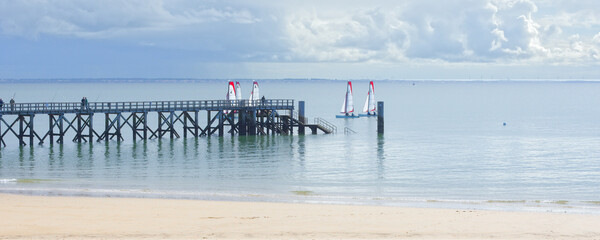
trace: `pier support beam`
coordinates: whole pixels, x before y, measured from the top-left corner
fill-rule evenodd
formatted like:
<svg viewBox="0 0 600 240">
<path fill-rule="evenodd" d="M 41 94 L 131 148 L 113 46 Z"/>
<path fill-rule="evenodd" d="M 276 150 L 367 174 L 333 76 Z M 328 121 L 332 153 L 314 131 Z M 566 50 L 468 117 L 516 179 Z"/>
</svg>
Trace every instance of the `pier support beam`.
<svg viewBox="0 0 600 240">
<path fill-rule="evenodd" d="M 192 134 L 195 138 L 199 136 L 198 133 L 200 129 L 199 125 L 198 124 L 198 111 L 194 111 L 194 115 L 193 119 L 192 117 L 188 111 L 184 111 L 180 116 L 178 119 L 182 117 L 183 117 L 183 123 L 184 127 L 183 136 L 185 138 L 187 138 L 188 132 Z"/>
<path fill-rule="evenodd" d="M 378 113 L 377 118 L 377 131 L 379 134 L 383 134 L 384 132 L 384 102 L 382 101 L 378 101 L 377 104 L 377 109 Z"/>
<path fill-rule="evenodd" d="M 256 109 L 253 109 L 252 111 L 251 109 L 249 121 L 247 124 L 248 124 L 248 134 L 251 135 L 256 135 L 257 133 L 257 123 L 256 119 L 257 113 Z"/>
<path fill-rule="evenodd" d="M 121 132 L 121 129 L 125 123 L 121 124 L 122 113 L 121 112 L 117 112 L 117 113 L 105 113 L 105 130 L 101 136 L 99 137 L 99 141 L 103 139 L 103 140 L 108 141 L 112 139 L 113 137 L 117 137 L 117 141 L 119 141 L 123 140 Z M 116 115 L 114 116 L 116 117 L 111 119 L 111 118 L 110 114 Z M 110 131 L 114 129 L 114 133 Z"/>
<path fill-rule="evenodd" d="M 49 114 L 49 129 L 47 134 L 46 135 L 50 137 L 50 142 L 52 145 L 55 141 L 54 142 L 54 137 L 57 136 L 58 138 L 55 143 L 63 143 L 64 141 L 64 137 L 65 133 L 64 124 L 63 124 L 66 119 L 64 118 L 64 114 L 58 114 L 58 118 L 56 114 Z M 54 128 L 58 128 L 58 133 L 54 132 Z"/>
<path fill-rule="evenodd" d="M 19 124 L 19 133 L 18 138 L 21 146 L 27 145 L 27 144 L 24 140 L 24 138 L 29 138 L 29 142 L 30 146 L 32 146 L 34 142 L 34 138 L 36 134 L 34 130 L 34 114 L 31 114 L 27 115 L 20 115 L 18 116 Z M 29 118 L 28 120 L 25 118 Z"/>
<path fill-rule="evenodd" d="M 173 118 L 175 114 L 174 112 L 170 112 L 169 117 L 169 131 L 170 139 L 173 139 L 174 137 L 175 130 L 174 129 L 174 122 Z"/>
<path fill-rule="evenodd" d="M 79 142 L 86 141 L 92 142 L 93 140 L 93 136 L 94 132 L 93 127 L 93 113 L 79 113 L 76 115 L 77 125 L 76 134 L 73 140 Z M 89 134 L 84 134 L 84 129 L 85 131 L 87 127 L 88 133 Z"/>
<path fill-rule="evenodd" d="M 173 118 L 175 117 L 175 113 L 174 111 L 170 111 L 168 112 L 158 112 L 158 127 L 156 131 L 156 135 L 152 134 L 151 138 L 155 136 L 160 139 L 161 138 L 168 132 L 171 139 L 175 137 L 179 138 L 180 137 L 178 133 L 176 132 L 174 128 L 174 123 L 177 121 Z M 165 113 L 167 113 L 170 115 L 166 116 L 165 117 Z M 166 125 L 166 128 L 163 128 L 163 125 Z M 176 118 L 179 119 L 179 117 Z"/>
<path fill-rule="evenodd" d="M 2 130 L 2 125 L 4 122 L 2 114 L 0 114 L 0 148 L 5 147 L 6 147 L 6 145 L 3 139 L 4 133 Z M 1 112 L 1 108 L 0 110 Z"/>
<path fill-rule="evenodd" d="M 239 134 L 240 136 L 244 136 L 247 135 L 247 113 L 245 110 L 241 110 L 239 111 L 238 120 L 238 128 Z"/>
<path fill-rule="evenodd" d="M 88 126 L 88 136 L 90 144 L 92 141 L 93 143 L 93 134 L 95 133 L 93 129 L 93 113 L 90 113 L 88 116 L 88 122 L 87 120 Z"/>
<path fill-rule="evenodd" d="M 183 126 L 184 124 L 183 129 L 183 138 L 187 138 L 188 128 L 189 130 L 188 125 L 188 120 L 189 116 L 187 112 L 183 112 Z"/>
<path fill-rule="evenodd" d="M 194 136 L 195 138 L 199 137 L 199 113 L 198 111 L 194 111 Z"/>
<path fill-rule="evenodd" d="M 143 136 L 144 140 L 147 140 L 148 138 L 147 130 L 148 132 L 147 119 L 148 119 L 147 116 L 148 112 L 144 112 L 143 115 L 144 120 L 143 121 L 143 128 L 144 128 L 143 132 Z"/>
<path fill-rule="evenodd" d="M 211 125 L 214 120 L 214 119 L 211 118 L 211 111 L 207 111 L 207 125 L 204 129 L 200 135 L 202 136 L 206 136 L 210 137 L 212 134 L 212 129 Z"/>
<path fill-rule="evenodd" d="M 139 138 L 146 140 L 147 138 L 147 112 L 140 112 L 136 113 L 132 113 L 133 125 L 132 123 L 133 140 L 136 141 L 138 136 Z"/>
<path fill-rule="evenodd" d="M 218 115 L 219 122 L 218 127 L 218 135 L 219 137 L 223 137 L 224 135 L 224 115 L 221 111 Z"/>
</svg>

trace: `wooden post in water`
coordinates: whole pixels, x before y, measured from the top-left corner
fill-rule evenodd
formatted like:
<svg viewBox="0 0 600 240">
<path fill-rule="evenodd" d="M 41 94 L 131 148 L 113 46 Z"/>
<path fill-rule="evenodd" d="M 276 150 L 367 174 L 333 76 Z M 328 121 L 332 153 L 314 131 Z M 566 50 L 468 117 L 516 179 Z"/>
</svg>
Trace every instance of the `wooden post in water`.
<svg viewBox="0 0 600 240">
<path fill-rule="evenodd" d="M 256 135 L 256 110 L 254 109 L 255 110 L 250 110 L 246 112 L 246 115 L 247 119 L 246 119 L 247 135 L 253 136 L 251 135 Z"/>
<path fill-rule="evenodd" d="M 76 136 L 75 138 L 79 144 L 80 143 L 82 142 L 82 118 L 81 113 L 77 113 L 76 115 L 77 123 Z M 83 103 L 82 104 L 83 106 Z"/>
<path fill-rule="evenodd" d="M 24 146 L 25 144 L 24 140 L 23 142 L 24 130 L 24 125 L 23 127 L 24 121 L 24 117 L 23 115 L 19 115 L 18 117 L 19 121 L 19 134 L 18 139 L 20 143 L 21 146 Z"/>
<path fill-rule="evenodd" d="M 237 126 L 238 130 L 238 134 L 241 136 L 243 136 L 247 135 L 247 131 L 246 114 L 247 116 L 246 110 L 241 109 L 238 113 L 238 122 Z M 241 100 L 243 106 L 243 101 L 245 100 Z"/>
<path fill-rule="evenodd" d="M 384 132 L 384 102 L 382 101 L 378 101 L 377 104 L 377 112 L 378 110 L 377 117 L 377 131 L 379 134 L 383 134 Z"/>
<path fill-rule="evenodd" d="M 305 118 L 305 101 L 299 101 L 298 104 L 298 120 L 300 123 L 298 127 L 298 134 L 300 135 L 304 135 L 305 133 L 305 127 L 302 125 L 306 123 Z"/>
<path fill-rule="evenodd" d="M 88 132 L 89 136 L 88 136 L 89 138 L 89 142 L 92 143 L 93 139 L 93 113 L 90 113 L 89 116 L 89 121 L 88 128 L 89 134 Z"/>
</svg>

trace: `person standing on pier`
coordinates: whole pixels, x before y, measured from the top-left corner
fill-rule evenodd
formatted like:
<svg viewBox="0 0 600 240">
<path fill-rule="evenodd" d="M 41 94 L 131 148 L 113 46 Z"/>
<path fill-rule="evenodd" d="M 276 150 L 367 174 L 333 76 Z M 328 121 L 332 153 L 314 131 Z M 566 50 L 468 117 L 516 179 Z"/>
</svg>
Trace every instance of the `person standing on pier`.
<svg viewBox="0 0 600 240">
<path fill-rule="evenodd" d="M 1 97 L 0 100 L 0 111 L 2 111 L 2 108 L 4 103 Z"/>
<path fill-rule="evenodd" d="M 263 107 L 266 103 L 266 99 L 264 95 L 263 95 L 261 99 L 261 100 Z"/>
<path fill-rule="evenodd" d="M 85 104 L 85 98 L 84 96 L 81 100 L 81 111 L 83 111 Z"/>
<path fill-rule="evenodd" d="M 10 103 L 11 111 L 14 111 L 15 106 L 15 102 L 14 98 L 11 98 Z"/>
</svg>

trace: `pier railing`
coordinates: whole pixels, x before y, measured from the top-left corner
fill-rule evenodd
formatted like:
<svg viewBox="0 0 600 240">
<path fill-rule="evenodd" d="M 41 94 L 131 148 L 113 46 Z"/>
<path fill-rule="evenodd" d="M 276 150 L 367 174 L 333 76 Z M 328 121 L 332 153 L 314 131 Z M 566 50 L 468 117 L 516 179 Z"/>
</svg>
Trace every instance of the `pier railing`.
<svg viewBox="0 0 600 240">
<path fill-rule="evenodd" d="M 344 134 L 355 134 L 357 133 L 353 130 L 347 127 L 344 127 Z"/>
<path fill-rule="evenodd" d="M 290 99 L 269 99 L 267 100 L 200 100 L 178 101 L 152 101 L 130 102 L 90 102 L 86 104 L 79 102 L 58 102 L 36 103 L 21 103 L 9 104 L 5 103 L 0 110 L 0 114 L 8 115 L 27 114 L 48 114 L 71 113 L 99 113 L 122 112 L 173 111 L 208 110 L 235 110 L 244 108 L 271 109 L 277 110 L 282 109 L 294 109 L 294 100 Z"/>
<path fill-rule="evenodd" d="M 319 117 L 315 118 L 314 119 L 314 123 L 319 126 L 323 128 L 328 130 L 329 132 L 333 133 L 337 133 L 337 127 L 329 122 L 321 118 L 317 118 Z"/>
</svg>

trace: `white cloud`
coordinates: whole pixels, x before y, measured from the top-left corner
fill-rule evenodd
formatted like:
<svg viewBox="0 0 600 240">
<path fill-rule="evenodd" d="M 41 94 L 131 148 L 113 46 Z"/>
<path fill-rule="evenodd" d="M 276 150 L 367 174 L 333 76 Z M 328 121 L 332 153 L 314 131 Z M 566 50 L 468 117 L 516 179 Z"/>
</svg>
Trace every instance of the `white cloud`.
<svg viewBox="0 0 600 240">
<path fill-rule="evenodd" d="M 130 35 L 142 32 L 164 32 L 187 26 L 217 22 L 227 22 L 243 24 L 249 24 L 261 21 L 247 10 L 215 6 L 207 6 L 194 2 L 188 2 L 180 5 L 160 0 L 98 1 L 70 1 L 49 0 L 45 1 L 0 1 L 0 29 L 3 34 L 30 37 L 36 37 L 40 34 L 69 35 L 77 37 L 90 38 L 110 38 Z"/>
<path fill-rule="evenodd" d="M 359 12 L 355 14 L 333 18 L 325 16 L 319 16 L 319 13 L 313 12 L 302 12 L 294 14 L 288 17 L 285 34 L 290 42 L 292 53 L 297 57 L 303 60 L 332 61 L 362 61 L 382 57 L 380 53 L 390 48 L 397 48 L 405 41 L 403 31 L 395 24 L 388 19 L 387 16 L 378 9 L 365 12 Z"/>
<path fill-rule="evenodd" d="M 394 1 L 382 0 L 373 2 L 332 0 L 324 2 L 315 0 L 274 2 L 261 0 L 249 2 L 241 1 L 215 2 L 146 0 L 102 1 L 33 0 L 29 1 L 0 1 L 0 34 L 30 38 L 46 35 L 66 36 L 84 39 L 124 40 L 139 46 L 198 50 L 208 56 L 218 56 L 231 61 L 297 62 L 407 62 L 422 61 L 442 64 L 455 62 L 478 63 L 524 63 L 529 62 L 559 64 L 599 64 L 600 34 L 596 31 L 600 25 L 600 4 L 596 1 L 580 1 L 581 6 L 570 1 L 554 0 L 518 0 Z"/>
<path fill-rule="evenodd" d="M 597 32 L 599 33 L 595 35 L 592 40 L 593 40 L 594 43 L 599 44 L 600 44 L 600 32 Z"/>
<path fill-rule="evenodd" d="M 536 51 L 544 51 L 539 42 L 538 26 L 531 16 L 537 9 L 533 2 L 523 1 L 499 1 L 486 2 L 478 1 L 462 1 L 460 5 L 455 2 L 417 1 L 397 6 L 388 6 L 350 12 L 344 16 L 327 16 L 327 10 L 315 10 L 295 13 L 288 18 L 287 33 L 294 53 L 300 58 L 321 61 L 401 60 L 409 58 L 430 59 L 440 59 L 448 61 L 488 61 L 501 57 L 529 57 Z"/>
</svg>

